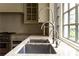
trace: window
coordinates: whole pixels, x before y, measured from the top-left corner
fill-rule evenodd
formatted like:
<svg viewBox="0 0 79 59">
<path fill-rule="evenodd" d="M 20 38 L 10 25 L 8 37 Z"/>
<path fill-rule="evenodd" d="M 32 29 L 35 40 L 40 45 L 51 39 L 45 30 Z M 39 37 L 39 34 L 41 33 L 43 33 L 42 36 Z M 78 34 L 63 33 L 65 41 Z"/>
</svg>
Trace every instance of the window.
<svg viewBox="0 0 79 59">
<path fill-rule="evenodd" d="M 78 7 L 78 24 L 79 22 L 79 5 Z"/>
<path fill-rule="evenodd" d="M 68 13 L 67 13 L 65 14 L 64 15 L 64 24 L 68 24 Z"/>
<path fill-rule="evenodd" d="M 68 4 L 66 2 L 64 5 L 64 12 L 68 10 Z"/>
<path fill-rule="evenodd" d="M 64 26 L 64 37 L 68 38 L 68 26 Z"/>
<path fill-rule="evenodd" d="M 79 32 L 79 24 L 78 26 L 78 34 Z M 79 33 L 78 35 L 78 43 L 79 41 Z"/>
<path fill-rule="evenodd" d="M 38 20 L 38 3 L 27 3 L 25 4 L 24 5 L 24 22 L 27 23 L 36 23 Z"/>
<path fill-rule="evenodd" d="M 64 15 L 64 19 L 63 23 L 64 21 L 63 26 L 63 30 L 64 28 L 63 34 L 64 32 L 63 36 L 68 39 L 74 42 L 75 42 L 79 43 L 79 5 L 71 3 L 69 3 L 71 4 L 67 3 L 62 6 L 64 6 L 64 10 L 63 17 Z M 67 8 L 67 9 L 66 10 L 66 8 Z"/>
<path fill-rule="evenodd" d="M 26 4 L 27 10 L 27 20 L 37 20 L 37 16 L 38 18 L 37 14 L 38 10 L 37 8 L 38 4 L 34 3 L 28 3 Z"/>
<path fill-rule="evenodd" d="M 69 38 L 74 41 L 75 41 L 75 26 L 70 26 L 70 27 L 69 31 L 70 29 Z"/>
<path fill-rule="evenodd" d="M 71 6 L 69 7 L 70 9 L 74 7 L 75 5 L 75 3 L 70 3 L 69 5 Z"/>
<path fill-rule="evenodd" d="M 70 24 L 75 23 L 75 9 L 74 9 L 70 11 Z"/>
</svg>

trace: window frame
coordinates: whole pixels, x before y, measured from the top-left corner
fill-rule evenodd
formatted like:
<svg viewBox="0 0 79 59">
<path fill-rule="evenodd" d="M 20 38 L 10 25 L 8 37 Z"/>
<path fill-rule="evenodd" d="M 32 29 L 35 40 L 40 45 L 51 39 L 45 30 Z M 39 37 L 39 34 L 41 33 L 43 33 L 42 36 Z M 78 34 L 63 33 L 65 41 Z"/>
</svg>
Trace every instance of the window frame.
<svg viewBox="0 0 79 59">
<path fill-rule="evenodd" d="M 64 2 L 63 4 L 63 36 L 62 34 L 63 37 L 76 43 L 79 43 L 79 42 L 76 42 L 79 40 L 78 35 L 79 35 L 78 32 L 79 23 L 78 22 L 78 17 L 79 13 L 78 15 L 79 9 L 78 11 L 79 5 L 77 4 L 75 4 L 75 6 L 71 8 L 69 8 L 69 4 L 70 5 L 68 2 L 68 10 L 66 11 L 64 11 Z M 71 26 L 74 25 L 75 27 L 75 41 L 74 41 L 71 39 L 69 39 L 70 35 L 70 26 Z M 75 23 L 70 23 L 70 11 L 74 10 L 75 8 Z M 66 37 L 68 38 L 64 37 L 64 27 L 67 26 L 68 26 L 68 37 Z M 64 16 L 67 12 L 68 14 L 68 24 L 64 24 Z"/>
</svg>

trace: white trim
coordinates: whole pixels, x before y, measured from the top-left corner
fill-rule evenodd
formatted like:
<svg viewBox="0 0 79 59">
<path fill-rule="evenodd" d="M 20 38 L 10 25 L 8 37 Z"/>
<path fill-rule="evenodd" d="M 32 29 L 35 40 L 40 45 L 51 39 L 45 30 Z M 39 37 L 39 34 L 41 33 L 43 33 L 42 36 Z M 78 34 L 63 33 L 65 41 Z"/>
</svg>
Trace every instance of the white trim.
<svg viewBox="0 0 79 59">
<path fill-rule="evenodd" d="M 73 42 L 67 39 L 62 37 L 63 38 L 60 38 L 61 41 L 67 44 L 71 47 L 78 51 L 79 51 L 79 44 Z"/>
</svg>

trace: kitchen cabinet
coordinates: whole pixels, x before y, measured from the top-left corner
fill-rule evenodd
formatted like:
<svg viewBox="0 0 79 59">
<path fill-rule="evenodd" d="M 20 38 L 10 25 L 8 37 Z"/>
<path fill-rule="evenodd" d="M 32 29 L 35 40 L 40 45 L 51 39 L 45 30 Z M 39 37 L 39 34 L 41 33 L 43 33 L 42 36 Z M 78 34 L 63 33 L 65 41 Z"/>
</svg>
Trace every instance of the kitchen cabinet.
<svg viewBox="0 0 79 59">
<path fill-rule="evenodd" d="M 4 3 L 0 4 L 0 12 L 23 12 L 23 4 L 21 3 Z"/>
<path fill-rule="evenodd" d="M 22 34 L 24 33 L 21 33 L 17 34 L 11 35 L 11 49 L 15 48 L 15 47 L 28 37 L 30 35 Z"/>
<path fill-rule="evenodd" d="M 39 3 L 38 5 L 39 9 L 38 7 L 38 12 L 39 16 L 38 14 L 39 19 L 38 17 L 38 22 L 41 23 L 48 21 L 49 21 L 49 4 L 47 3 Z"/>
<path fill-rule="evenodd" d="M 28 4 L 24 4 L 24 23 L 37 23 L 38 21 L 38 4 L 36 3 L 26 3 Z"/>
<path fill-rule="evenodd" d="M 2 56 L 9 52 L 11 49 L 11 45 L 10 41 L 11 43 L 10 38 L 10 34 L 6 32 L 4 33 L 0 33 L 0 56 Z"/>
</svg>

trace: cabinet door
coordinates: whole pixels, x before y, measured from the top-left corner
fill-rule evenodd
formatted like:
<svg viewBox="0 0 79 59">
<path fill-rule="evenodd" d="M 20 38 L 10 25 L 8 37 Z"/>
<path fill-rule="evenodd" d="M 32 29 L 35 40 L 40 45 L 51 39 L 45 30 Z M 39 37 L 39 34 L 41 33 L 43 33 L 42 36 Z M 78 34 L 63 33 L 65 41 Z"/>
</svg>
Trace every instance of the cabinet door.
<svg viewBox="0 0 79 59">
<path fill-rule="evenodd" d="M 0 12 L 23 12 L 23 4 L 19 3 L 2 3 L 4 4 L 0 4 Z"/>
<path fill-rule="evenodd" d="M 38 22 L 42 22 L 40 23 L 45 22 L 49 20 L 49 4 L 47 3 L 39 3 L 38 5 L 39 9 L 38 7 L 39 17 Z"/>
<path fill-rule="evenodd" d="M 38 19 L 38 4 L 36 3 L 26 3 L 28 4 L 24 4 L 24 23 L 37 23 Z"/>
</svg>

